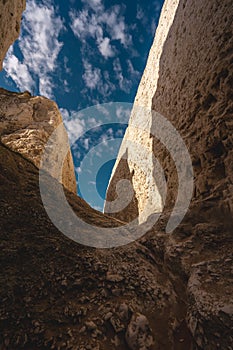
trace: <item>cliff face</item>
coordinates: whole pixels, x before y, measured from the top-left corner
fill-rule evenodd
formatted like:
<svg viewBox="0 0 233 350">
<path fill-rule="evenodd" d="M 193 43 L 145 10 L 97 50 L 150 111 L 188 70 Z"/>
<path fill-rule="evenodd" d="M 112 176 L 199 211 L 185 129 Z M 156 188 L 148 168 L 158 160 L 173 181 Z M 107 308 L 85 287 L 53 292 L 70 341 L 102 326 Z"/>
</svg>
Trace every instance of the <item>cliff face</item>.
<svg viewBox="0 0 233 350">
<path fill-rule="evenodd" d="M 163 50 L 163 45 L 167 38 L 169 31 L 174 19 L 179 2 L 178 0 L 170 1 L 166 0 L 163 7 L 159 23 L 154 41 L 148 57 L 148 61 L 141 80 L 135 100 L 128 127 L 119 152 L 112 174 L 106 197 L 105 212 L 110 213 L 114 212 L 114 206 L 111 202 L 117 197 L 115 188 L 117 183 L 120 179 L 130 179 L 134 190 L 134 196 L 129 206 L 122 212 L 117 212 L 110 215 L 128 221 L 139 216 L 139 221 L 142 222 L 146 220 L 149 214 L 162 211 L 163 201 L 158 191 L 157 185 L 153 175 L 153 160 L 151 154 L 153 141 L 150 136 L 150 132 L 152 120 L 152 99 L 156 89 L 159 76 L 159 66 L 160 60 Z M 127 159 L 122 159 L 124 154 L 127 154 Z M 146 211 L 144 204 L 148 203 Z M 135 148 L 136 143 L 139 147 Z"/>
<path fill-rule="evenodd" d="M 39 169 L 42 154 L 46 143 L 49 137 L 57 126 L 62 123 L 62 118 L 57 106 L 54 102 L 42 97 L 33 97 L 28 93 L 12 93 L 2 89 L 0 89 L 0 138 L 1 142 L 12 150 L 19 153 L 34 163 Z M 72 192 L 76 193 L 76 182 L 72 157 L 71 152 L 69 151 L 64 162 L 62 173 L 62 182 L 65 187 Z M 64 140 L 54 140 L 54 147 L 62 147 L 60 145 L 68 143 L 67 133 L 64 133 Z M 56 166 L 56 159 L 51 160 L 50 174 L 55 176 Z"/>
<path fill-rule="evenodd" d="M 233 37 L 232 33 L 233 9 L 231 0 L 218 1 L 214 0 L 209 2 L 185 0 L 176 1 L 168 0 L 165 4 L 145 71 L 140 84 L 129 123 L 108 188 L 105 212 L 112 212 L 113 208 L 111 202 L 116 199 L 115 186 L 120 179 L 130 179 L 134 192 L 133 201 L 123 211 L 111 215 L 127 222 L 138 216 L 142 223 L 153 213 L 160 212 L 164 204 L 164 215 L 168 218 L 176 202 L 180 183 L 176 166 L 179 162 L 178 170 L 186 175 L 186 169 L 178 159 L 174 159 L 169 150 L 170 145 L 179 152 L 179 146 L 167 132 L 166 125 L 162 131 L 155 111 L 161 115 L 173 125 L 183 139 L 191 158 L 193 169 L 194 188 L 189 209 L 182 223 L 170 234 L 165 236 L 164 249 L 164 264 L 168 267 L 170 276 L 173 281 L 179 276 L 185 283 L 186 314 L 185 318 L 195 341 L 195 349 L 204 349 L 227 348 L 232 340 L 229 331 L 233 324 L 232 293 L 230 270 L 232 263 L 232 235 L 233 193 L 232 189 L 233 177 L 232 117 L 233 109 Z M 164 198 L 159 179 L 155 174 L 156 158 L 164 171 L 167 184 L 167 196 Z M 168 136 L 161 141 L 154 135 L 160 132 Z M 153 230 L 155 238 L 161 231 L 156 226 Z M 185 202 L 185 191 L 180 199 Z M 148 154 L 145 160 L 144 148 Z M 146 244 L 151 245 L 151 239 Z"/>
<path fill-rule="evenodd" d="M 2 68 L 2 63 L 4 59 L 6 53 L 11 44 L 18 38 L 20 31 L 20 27 L 21 17 L 26 5 L 26 0 L 2 0 L 0 3 L 0 71 Z"/>
<path fill-rule="evenodd" d="M 203 200 L 210 197 L 221 199 L 214 204 L 224 212 L 229 214 L 233 212 L 232 202 L 232 174 L 232 136 L 229 131 L 232 127 L 232 90 L 233 86 L 232 67 L 232 23 L 233 17 L 231 0 L 225 0 L 220 3 L 216 0 L 205 4 L 201 1 L 182 0 L 178 1 L 167 0 L 165 3 L 155 38 L 148 60 L 136 97 L 134 106 L 127 131 L 121 147 L 117 161 L 107 193 L 107 200 L 112 201 L 116 197 L 115 186 L 119 179 L 129 178 L 129 171 L 136 198 L 129 218 L 127 210 L 114 215 L 126 221 L 138 213 L 141 221 L 145 221 L 150 214 L 156 212 L 160 212 L 164 203 L 167 208 L 173 208 L 177 196 L 178 184 L 177 172 L 174 161 L 164 145 L 154 136 L 157 125 L 157 119 L 151 110 L 158 112 L 172 123 L 181 136 L 185 143 L 192 160 L 194 173 L 194 190 L 192 202 Z M 151 154 L 159 161 L 164 171 L 168 188 L 166 203 L 159 189 L 157 178 L 153 173 L 155 164 Z M 148 149 L 148 166 L 142 169 L 148 169 L 142 173 L 140 164 L 145 161 L 139 151 L 135 156 L 135 147 L 131 147 L 130 140 Z M 128 165 L 124 159 L 124 164 L 120 161 L 124 153 L 128 153 Z M 111 207 L 111 201 L 105 206 L 106 213 Z M 140 218 L 147 201 L 151 202 Z"/>
</svg>

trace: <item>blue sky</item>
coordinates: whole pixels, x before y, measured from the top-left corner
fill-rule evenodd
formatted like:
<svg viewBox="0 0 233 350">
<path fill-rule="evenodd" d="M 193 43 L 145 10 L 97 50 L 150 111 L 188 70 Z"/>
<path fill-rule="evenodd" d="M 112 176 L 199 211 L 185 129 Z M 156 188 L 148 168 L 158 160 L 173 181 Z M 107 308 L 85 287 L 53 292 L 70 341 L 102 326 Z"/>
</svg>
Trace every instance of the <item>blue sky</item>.
<svg viewBox="0 0 233 350">
<path fill-rule="evenodd" d="M 77 180 L 83 183 L 81 194 L 92 206 L 99 210 L 103 208 L 104 196 L 113 164 L 118 151 L 126 126 L 126 122 L 143 72 L 159 18 L 163 0 L 127 0 L 121 1 L 85 0 L 27 0 L 27 8 L 23 16 L 20 38 L 9 50 L 3 65 L 4 69 L 0 74 L 0 86 L 13 91 L 29 91 L 34 95 L 43 95 L 56 101 L 61 111 L 70 139 L 76 171 Z M 93 175 L 92 167 L 96 168 L 96 160 L 103 158 L 98 164 L 97 179 L 83 175 L 82 163 L 88 153 L 88 174 Z M 102 143 L 95 155 L 93 150 L 97 147 L 98 143 Z M 111 103 L 122 102 L 114 109 Z M 115 141 L 110 147 L 107 143 Z"/>
</svg>

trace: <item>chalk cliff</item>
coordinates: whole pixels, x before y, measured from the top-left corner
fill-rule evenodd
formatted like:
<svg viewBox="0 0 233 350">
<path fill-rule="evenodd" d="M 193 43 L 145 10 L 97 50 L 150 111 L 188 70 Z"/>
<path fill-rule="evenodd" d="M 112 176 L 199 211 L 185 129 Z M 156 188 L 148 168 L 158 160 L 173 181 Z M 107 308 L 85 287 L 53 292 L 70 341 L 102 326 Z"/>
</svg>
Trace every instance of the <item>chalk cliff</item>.
<svg viewBox="0 0 233 350">
<path fill-rule="evenodd" d="M 11 44 L 18 38 L 20 31 L 20 25 L 22 13 L 26 6 L 26 0 L 2 0 L 0 3 L 0 71 L 2 68 L 2 63 L 6 53 Z"/>
<path fill-rule="evenodd" d="M 174 126 L 184 141 L 192 160 L 194 175 L 194 190 L 192 201 L 197 201 L 212 197 L 221 199 L 216 205 L 227 213 L 233 213 L 232 168 L 232 135 L 229 131 L 232 127 L 232 93 L 233 89 L 232 64 L 232 49 L 233 45 L 232 26 L 233 15 L 231 0 L 225 0 L 220 3 L 216 0 L 204 4 L 201 0 L 192 1 L 188 0 L 166 0 L 164 5 L 156 35 L 149 55 L 148 60 L 136 97 L 128 128 L 121 147 L 108 189 L 105 211 L 113 210 L 111 202 L 116 197 L 115 186 L 119 179 L 126 178 L 131 180 L 134 192 L 134 200 L 131 204 L 130 215 L 127 209 L 114 215 L 128 221 L 134 216 L 138 216 L 143 223 L 151 213 L 162 211 L 163 205 L 170 208 L 174 206 L 177 196 L 178 184 L 177 171 L 174 160 L 164 145 L 154 136 L 156 132 L 157 120 L 155 112 L 158 112 Z M 162 195 L 158 181 L 154 174 L 155 162 L 154 158 L 158 159 L 164 171 L 168 188 L 166 200 Z M 143 150 L 148 149 L 147 160 L 143 155 Z M 127 153 L 128 161 L 122 160 L 122 156 Z M 165 130 L 164 135 L 172 141 L 170 137 Z"/>
</svg>

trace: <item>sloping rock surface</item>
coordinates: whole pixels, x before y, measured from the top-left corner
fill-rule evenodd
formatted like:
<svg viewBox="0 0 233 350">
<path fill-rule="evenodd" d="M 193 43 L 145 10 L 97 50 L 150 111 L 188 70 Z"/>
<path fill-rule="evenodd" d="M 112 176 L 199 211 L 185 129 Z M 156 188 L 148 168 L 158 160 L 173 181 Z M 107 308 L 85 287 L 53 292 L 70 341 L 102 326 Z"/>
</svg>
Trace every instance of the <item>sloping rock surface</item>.
<svg viewBox="0 0 233 350">
<path fill-rule="evenodd" d="M 0 259 L 1 263 L 0 286 L 0 348 L 5 350 L 24 349 L 110 349 L 176 349 L 180 350 L 197 349 L 211 350 L 216 348 L 224 350 L 230 348 L 232 344 L 231 331 L 233 322 L 232 309 L 232 228 L 223 223 L 219 226 L 218 217 L 209 224 L 208 217 L 213 213 L 212 200 L 202 202 L 201 206 L 191 208 L 184 221 L 170 236 L 164 232 L 170 212 L 163 215 L 157 225 L 142 238 L 127 246 L 109 249 L 97 249 L 83 246 L 69 239 L 57 230 L 47 215 L 40 197 L 38 170 L 32 163 L 0 144 Z M 111 228 L 123 223 L 93 210 L 81 199 L 67 190 L 66 196 L 75 213 L 86 222 L 94 226 L 97 234 L 99 226 L 108 228 L 111 235 Z"/>
<path fill-rule="evenodd" d="M 133 313 L 141 314 L 143 319 L 146 317 L 152 330 L 155 344 L 145 349 L 172 348 L 174 341 L 173 330 L 180 325 L 182 314 L 178 315 L 176 309 L 180 302 L 163 266 L 162 257 L 147 248 L 145 242 L 137 242 L 128 246 L 106 250 L 86 247 L 70 240 L 57 230 L 48 217 L 40 197 L 38 178 L 38 170 L 34 165 L 2 144 L 0 150 L 0 236 L 0 259 L 1 263 L 0 284 L 0 297 L 1 301 L 0 316 L 0 349 L 107 349 L 128 349 L 125 337 Z M 109 227 L 110 232 L 112 227 L 121 223 L 92 209 L 81 199 L 66 190 L 66 196 L 75 213 L 98 231 L 98 226 Z M 191 338 L 186 326 L 185 331 L 185 345 L 190 344 Z M 156 243 L 159 252 L 164 240 L 162 235 Z M 146 337 L 145 344 L 152 344 Z M 188 350 L 184 345 L 178 348 Z"/>
</svg>

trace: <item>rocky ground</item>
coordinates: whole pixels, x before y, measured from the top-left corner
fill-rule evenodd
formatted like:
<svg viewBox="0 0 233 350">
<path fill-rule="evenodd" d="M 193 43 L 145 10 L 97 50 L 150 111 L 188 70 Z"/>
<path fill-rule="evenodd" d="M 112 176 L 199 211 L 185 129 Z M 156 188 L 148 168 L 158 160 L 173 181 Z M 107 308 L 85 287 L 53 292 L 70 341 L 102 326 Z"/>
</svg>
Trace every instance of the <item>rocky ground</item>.
<svg viewBox="0 0 233 350">
<path fill-rule="evenodd" d="M 0 290 L 1 307 L 0 312 L 0 349 L 7 349 L 123 349 L 184 349 L 231 349 L 230 331 L 232 324 L 232 288 L 231 271 L 232 263 L 230 231 L 224 223 L 220 225 L 206 222 L 205 218 L 212 206 L 203 202 L 198 220 L 188 218 L 170 237 L 163 232 L 167 218 L 163 216 L 157 226 L 141 239 L 127 246 L 105 250 L 82 246 L 68 239 L 55 228 L 48 217 L 41 202 L 38 184 L 38 171 L 32 163 L 2 145 L 0 149 L 0 165 L 1 201 L 0 220 L 1 244 L 0 257 L 1 261 Z M 77 214 L 88 222 L 98 226 L 111 227 L 121 223 L 90 208 L 84 201 L 67 191 L 67 198 Z"/>
</svg>

